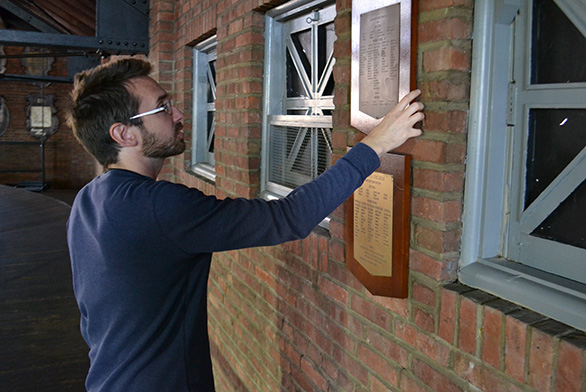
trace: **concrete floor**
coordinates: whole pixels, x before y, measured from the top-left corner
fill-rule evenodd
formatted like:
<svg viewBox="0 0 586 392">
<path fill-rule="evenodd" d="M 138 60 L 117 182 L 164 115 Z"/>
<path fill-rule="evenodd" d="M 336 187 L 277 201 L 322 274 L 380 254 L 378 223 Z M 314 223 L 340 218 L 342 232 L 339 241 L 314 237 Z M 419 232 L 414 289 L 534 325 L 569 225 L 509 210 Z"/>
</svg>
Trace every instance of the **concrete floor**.
<svg viewBox="0 0 586 392">
<path fill-rule="evenodd" d="M 65 234 L 65 225 L 70 209 L 67 203 L 71 201 L 75 192 L 69 191 L 50 191 L 39 193 L 0 185 L 0 391 L 20 392 L 43 391 L 82 391 L 89 363 L 87 356 L 88 350 L 79 332 L 79 314 L 72 291 L 70 267 Z"/>
</svg>

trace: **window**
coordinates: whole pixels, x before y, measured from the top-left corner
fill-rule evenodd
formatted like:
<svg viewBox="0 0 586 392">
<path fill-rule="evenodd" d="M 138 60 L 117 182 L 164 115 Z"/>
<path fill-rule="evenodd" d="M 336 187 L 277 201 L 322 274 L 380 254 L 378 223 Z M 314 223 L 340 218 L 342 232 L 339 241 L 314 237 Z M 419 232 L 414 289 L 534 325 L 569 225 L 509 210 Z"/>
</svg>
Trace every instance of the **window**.
<svg viewBox="0 0 586 392">
<path fill-rule="evenodd" d="M 331 140 L 334 84 L 333 79 L 333 44 L 336 38 L 334 28 L 335 5 L 325 5 L 321 2 L 297 2 L 293 6 L 289 3 L 272 10 L 267 14 L 265 22 L 265 76 L 264 83 L 262 191 L 267 198 L 284 196 L 293 189 L 315 178 L 330 166 L 332 149 Z"/>
<path fill-rule="evenodd" d="M 586 187 L 586 133 L 584 127 L 586 115 L 586 7 L 578 0 L 534 0 L 526 2 L 510 2 L 490 1 L 476 3 L 469 142 L 460 280 L 464 283 L 483 289 L 586 331 Z"/>
<path fill-rule="evenodd" d="M 217 43 L 216 38 L 214 35 L 193 48 L 193 119 L 192 148 L 192 170 L 196 173 L 213 181 L 215 180 L 214 140 L 215 120 L 216 78 L 216 49 Z"/>
</svg>

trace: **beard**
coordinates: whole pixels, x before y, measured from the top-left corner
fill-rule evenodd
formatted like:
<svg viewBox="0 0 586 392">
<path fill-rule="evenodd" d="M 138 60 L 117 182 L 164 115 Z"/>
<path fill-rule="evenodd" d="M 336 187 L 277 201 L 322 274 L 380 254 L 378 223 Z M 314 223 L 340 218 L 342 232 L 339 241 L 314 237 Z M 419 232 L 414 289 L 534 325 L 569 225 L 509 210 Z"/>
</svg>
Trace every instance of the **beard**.
<svg viewBox="0 0 586 392">
<path fill-rule="evenodd" d="M 178 136 L 183 127 L 181 122 L 174 124 L 174 135 L 172 139 L 163 139 L 157 134 L 141 127 L 141 130 L 143 141 L 142 151 L 145 156 L 151 158 L 165 158 L 177 155 L 183 153 L 186 147 L 185 142 L 182 137 Z"/>
</svg>

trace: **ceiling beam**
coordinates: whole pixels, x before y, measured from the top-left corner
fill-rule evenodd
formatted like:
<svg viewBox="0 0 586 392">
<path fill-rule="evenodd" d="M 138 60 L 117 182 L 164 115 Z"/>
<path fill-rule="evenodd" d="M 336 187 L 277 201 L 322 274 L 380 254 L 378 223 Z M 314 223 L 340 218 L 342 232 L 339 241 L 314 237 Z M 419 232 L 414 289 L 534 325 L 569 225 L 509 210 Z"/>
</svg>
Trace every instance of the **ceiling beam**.
<svg viewBox="0 0 586 392">
<path fill-rule="evenodd" d="M 35 28 L 45 33 L 61 33 L 61 32 L 43 21 L 36 16 L 15 4 L 9 1 L 4 1 L 0 6 L 0 8 L 5 10 L 13 14 Z"/>
<path fill-rule="evenodd" d="M 144 40 L 129 40 L 113 37 L 107 38 L 89 37 L 59 34 L 50 34 L 38 32 L 21 31 L 13 30 L 0 30 L 0 44 L 19 46 L 60 47 L 82 49 L 92 49 L 105 52 L 112 54 L 129 54 L 148 53 L 148 37 Z"/>
</svg>

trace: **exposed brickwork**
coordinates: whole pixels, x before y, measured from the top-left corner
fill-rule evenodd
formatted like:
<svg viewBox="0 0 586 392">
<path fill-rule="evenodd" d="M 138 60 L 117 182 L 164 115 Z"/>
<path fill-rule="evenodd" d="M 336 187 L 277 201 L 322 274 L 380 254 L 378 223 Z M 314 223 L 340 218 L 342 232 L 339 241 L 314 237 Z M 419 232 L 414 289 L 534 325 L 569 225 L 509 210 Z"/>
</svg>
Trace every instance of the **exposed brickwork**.
<svg viewBox="0 0 586 392">
<path fill-rule="evenodd" d="M 423 136 L 406 144 L 399 151 L 413 155 L 412 202 L 409 299 L 404 300 L 371 296 L 345 266 L 344 207 L 333 213 L 329 235 L 316 231 L 306 239 L 272 247 L 227 252 L 215 255 L 209 283 L 209 322 L 218 391 L 274 391 L 278 390 L 345 391 L 585 391 L 585 334 L 551 325 L 544 317 L 486 293 L 457 284 L 443 284 L 456 281 L 460 244 L 470 80 L 472 15 L 473 2 L 469 0 L 419 1 L 417 83 L 427 110 Z M 185 133 L 191 133 L 191 46 L 217 33 L 216 183 L 190 174 L 190 151 L 166 164 L 163 177 L 179 181 L 220 197 L 231 196 L 254 197 L 260 188 L 261 119 L 264 46 L 264 12 L 284 1 L 151 0 L 151 58 L 158 76 L 186 116 Z M 335 65 L 334 160 L 364 136 L 350 127 L 351 0 L 337 0 Z"/>
<path fill-rule="evenodd" d="M 32 136 L 26 128 L 26 96 L 31 95 L 53 95 L 59 123 L 57 132 L 49 138 L 45 145 L 45 178 L 51 187 L 58 189 L 79 189 L 96 175 L 96 167 L 93 160 L 75 139 L 71 130 L 67 125 L 66 114 L 70 105 L 70 92 L 73 84 L 65 83 L 52 83 L 41 88 L 40 85 L 29 82 L 15 82 L 2 81 L 0 93 L 5 99 L 9 112 L 10 120 L 8 128 L 0 138 L 0 170 L 40 170 L 36 172 L 0 172 L 0 184 L 18 184 L 24 181 L 41 181 L 41 149 L 37 139 Z M 67 64 L 65 58 L 54 58 L 49 74 L 51 76 L 62 77 L 67 75 Z M 21 58 L 7 59 L 7 75 L 14 74 L 18 75 L 26 73 Z M 13 55 L 23 53 L 23 47 L 4 47 L 4 53 Z M 10 144 L 13 142 L 24 142 L 28 144 Z"/>
</svg>

